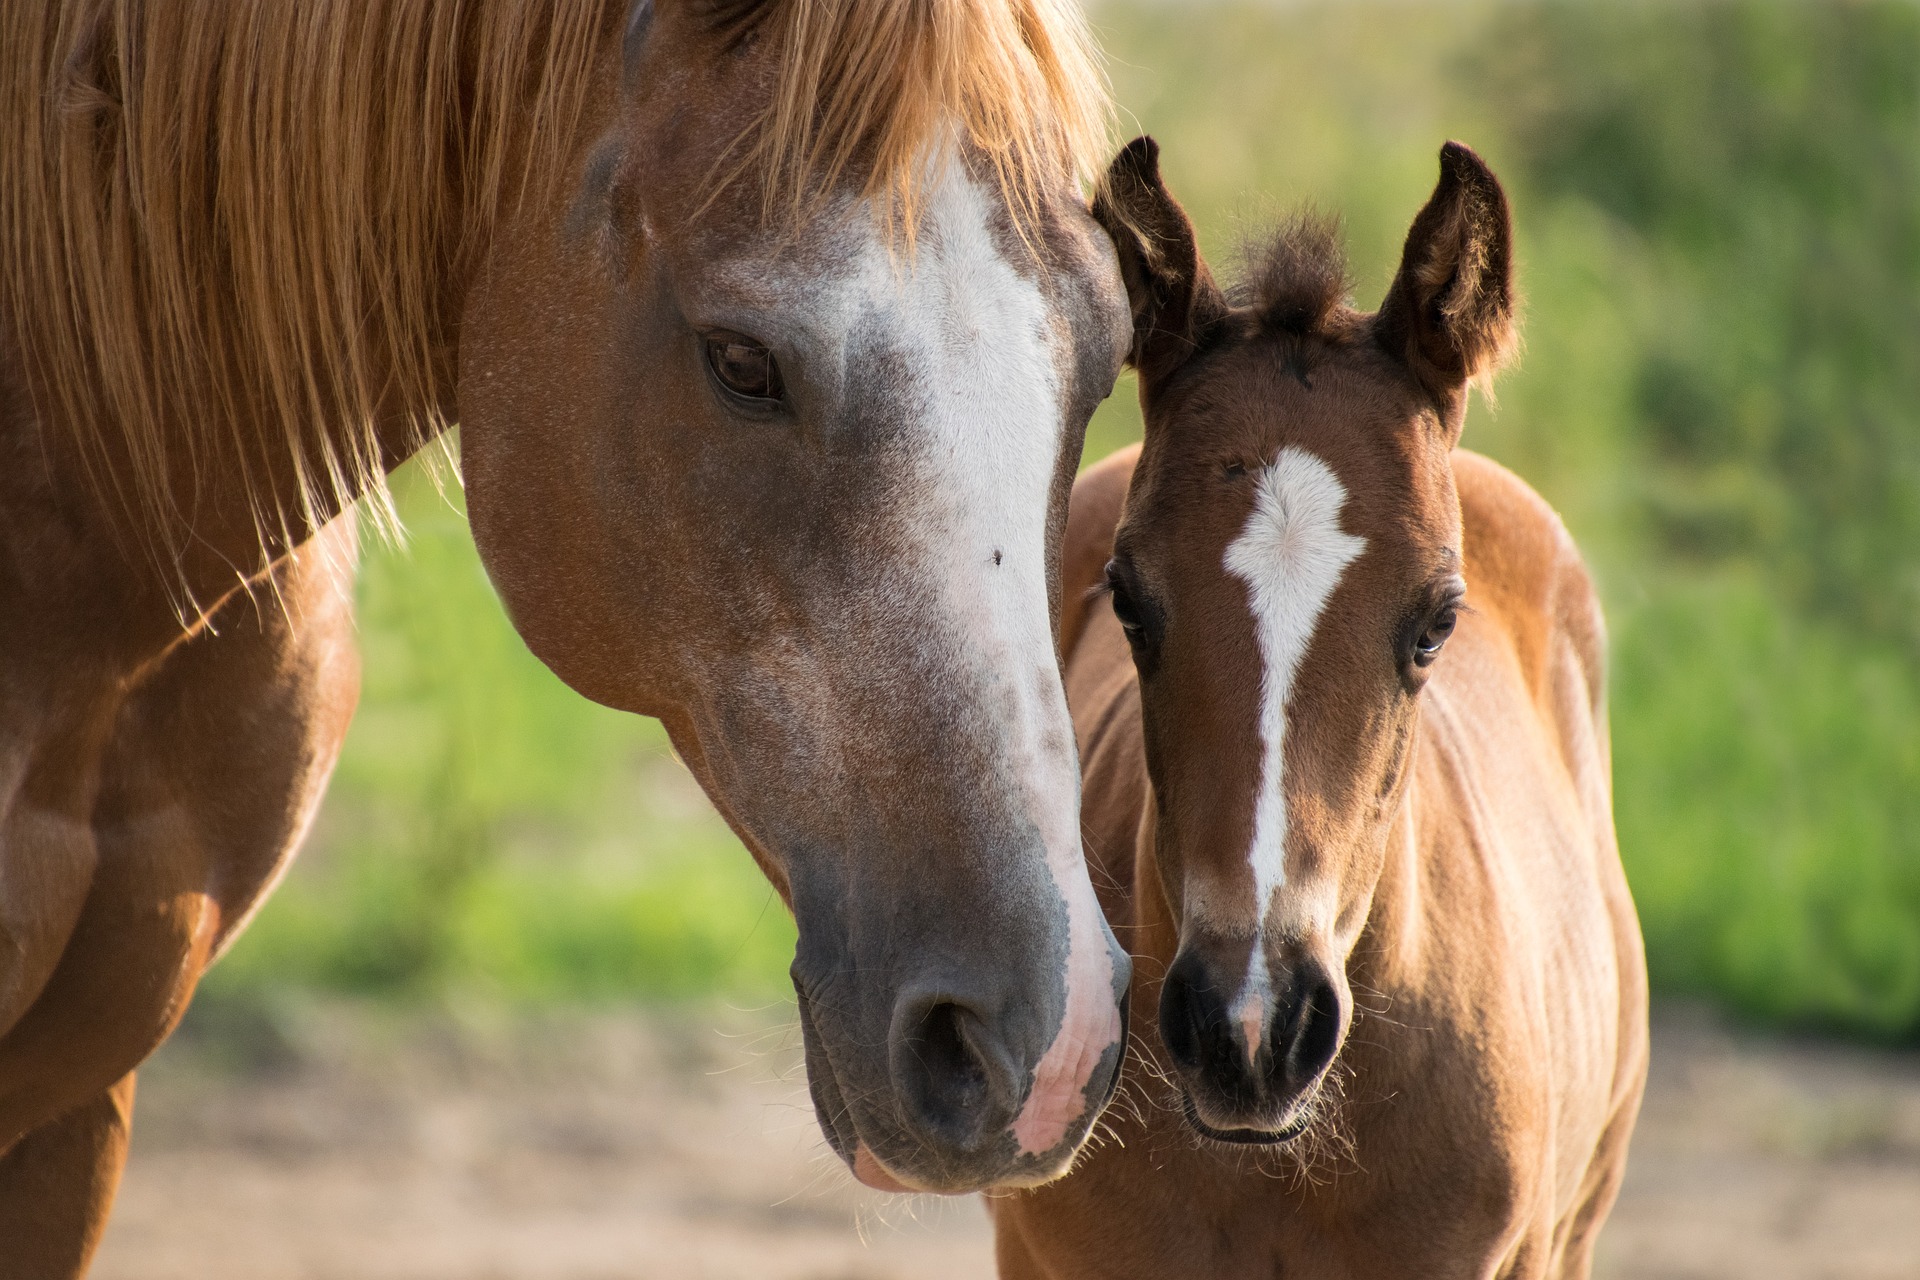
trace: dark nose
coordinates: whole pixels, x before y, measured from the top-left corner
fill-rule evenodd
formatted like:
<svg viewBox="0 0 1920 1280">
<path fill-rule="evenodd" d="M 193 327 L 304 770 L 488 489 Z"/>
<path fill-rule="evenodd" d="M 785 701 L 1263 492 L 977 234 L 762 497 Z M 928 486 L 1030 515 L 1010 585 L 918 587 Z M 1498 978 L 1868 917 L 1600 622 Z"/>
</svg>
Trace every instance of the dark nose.
<svg viewBox="0 0 1920 1280">
<path fill-rule="evenodd" d="M 1282 1064 L 1281 1072 L 1287 1088 L 1296 1092 L 1310 1086 L 1330 1065 L 1338 1049 L 1342 1011 L 1336 987 L 1316 964 L 1297 972 L 1291 985 L 1292 999 L 1281 1008 L 1269 1034 L 1269 1053 Z"/>
<path fill-rule="evenodd" d="M 1338 990 L 1319 963 L 1306 959 L 1283 973 L 1270 974 L 1271 994 L 1251 1053 L 1243 1025 L 1230 1008 L 1244 981 L 1244 972 L 1236 972 L 1233 980 L 1222 980 L 1216 964 L 1200 949 L 1188 949 L 1176 958 L 1164 981 L 1160 1003 L 1161 1034 L 1170 1056 L 1189 1080 L 1204 1087 L 1210 1101 L 1221 1109 L 1252 1116 L 1289 1103 L 1316 1082 L 1338 1052 L 1342 1014 Z"/>
<path fill-rule="evenodd" d="M 903 994 L 897 1003 L 890 1034 L 889 1063 L 904 1116 L 925 1141 L 968 1154 L 1000 1135 L 1012 1121 L 1018 1099 L 1019 1080 L 1011 1054 L 992 1028 L 1005 1020 L 986 1016 L 978 1002 L 950 994 Z"/>
</svg>

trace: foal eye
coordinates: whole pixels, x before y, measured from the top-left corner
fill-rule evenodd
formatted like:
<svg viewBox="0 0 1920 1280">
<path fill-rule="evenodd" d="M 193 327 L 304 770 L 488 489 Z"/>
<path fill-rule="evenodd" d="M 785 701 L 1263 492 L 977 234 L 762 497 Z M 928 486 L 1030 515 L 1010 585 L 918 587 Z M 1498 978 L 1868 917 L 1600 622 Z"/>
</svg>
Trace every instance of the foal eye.
<svg viewBox="0 0 1920 1280">
<path fill-rule="evenodd" d="M 1437 657 L 1442 647 L 1457 625 L 1458 611 L 1456 604 L 1447 604 L 1431 617 L 1414 645 L 1413 660 L 1416 665 L 1423 667 L 1430 665 Z"/>
<path fill-rule="evenodd" d="M 784 398 L 784 386 L 775 357 L 766 346 L 737 333 L 719 332 L 708 335 L 705 346 L 707 363 L 716 382 L 729 394 L 762 407 L 774 406 Z"/>
</svg>

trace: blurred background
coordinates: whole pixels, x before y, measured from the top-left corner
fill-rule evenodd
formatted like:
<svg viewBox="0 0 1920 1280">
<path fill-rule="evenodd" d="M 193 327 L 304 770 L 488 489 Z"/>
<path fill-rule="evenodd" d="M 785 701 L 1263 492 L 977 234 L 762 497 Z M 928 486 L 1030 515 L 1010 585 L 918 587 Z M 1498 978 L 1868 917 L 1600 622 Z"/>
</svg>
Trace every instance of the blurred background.
<svg viewBox="0 0 1920 1280">
<path fill-rule="evenodd" d="M 1727 1055 L 1774 1042 L 1827 1063 L 1832 1046 L 1757 1038 L 1755 1029 L 1882 1047 L 1881 1117 L 1834 1123 L 1907 1174 L 1920 1168 L 1920 1070 L 1900 1046 L 1920 1046 L 1920 7 L 1911 0 L 1191 3 L 1104 0 L 1091 7 L 1122 107 L 1121 136 L 1150 131 L 1218 269 L 1273 217 L 1305 201 L 1343 216 L 1359 305 L 1378 303 L 1447 137 L 1470 142 L 1504 179 L 1515 206 L 1525 307 L 1523 358 L 1469 414 L 1465 443 L 1515 468 L 1559 509 L 1591 560 L 1610 614 L 1616 818 L 1659 996 L 1690 1026 L 1662 1033 L 1682 1047 L 1705 1025 Z M 782 1011 L 793 931 L 778 900 L 668 751 L 657 725 L 599 709 L 567 691 L 528 655 L 503 618 L 474 553 L 457 501 L 411 468 L 398 482 L 410 532 L 405 547 L 371 546 L 360 580 L 366 693 L 308 850 L 247 934 L 208 979 L 172 1061 L 216 1047 L 243 1070 L 312 1050 L 315 1013 L 345 1002 L 468 1026 L 569 1016 L 581 1027 L 636 1005 Z M 1089 460 L 1138 437 L 1130 377 L 1100 411 L 1087 438 Z M 1870 1262 L 1805 1274 L 1883 1275 Z M 809 1127 L 800 1098 L 784 1125 Z"/>
</svg>

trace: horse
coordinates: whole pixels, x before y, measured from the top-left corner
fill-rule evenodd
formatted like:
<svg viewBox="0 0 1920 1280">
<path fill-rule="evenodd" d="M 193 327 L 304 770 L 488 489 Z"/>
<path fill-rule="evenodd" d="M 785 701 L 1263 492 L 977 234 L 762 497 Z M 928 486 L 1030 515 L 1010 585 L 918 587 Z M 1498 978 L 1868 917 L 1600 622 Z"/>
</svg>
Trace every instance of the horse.
<svg viewBox="0 0 1920 1280">
<path fill-rule="evenodd" d="M 0 0 L 0 1164 L 0 1249 L 9 1277 L 79 1275 L 98 1239 L 126 1153 L 136 1068 L 176 1025 L 197 983 L 281 876 L 319 802 L 358 691 L 349 598 L 358 512 L 383 510 L 385 474 L 456 424 L 474 537 L 500 599 L 533 653 L 587 698 L 664 721 L 676 749 L 798 919 L 794 985 L 812 1093 L 828 1143 L 869 1184 L 953 1191 L 1043 1181 L 1066 1167 L 1119 1076 L 1129 962 L 1102 916 L 1079 849 L 1076 751 L 1056 654 L 1058 550 L 1085 424 L 1118 375 L 1132 333 L 1113 248 L 1081 194 L 1105 150 L 1106 88 L 1081 16 L 1064 0 L 208 0 Z"/>
<path fill-rule="evenodd" d="M 1178 1276 L 1583 1277 L 1619 1183 L 1647 1068 L 1647 997 L 1642 945 L 1611 825 L 1603 618 L 1578 550 L 1550 507 L 1509 471 L 1459 448 L 1470 383 L 1487 380 L 1515 340 L 1510 209 L 1498 179 L 1470 149 L 1451 142 L 1380 310 L 1353 311 L 1331 223 L 1306 217 L 1252 253 L 1246 280 L 1223 291 L 1197 250 L 1192 226 L 1161 180 L 1156 147 L 1142 138 L 1112 163 L 1095 208 L 1115 238 L 1132 301 L 1145 441 L 1088 469 L 1073 494 L 1065 552 L 1067 688 L 1082 751 L 1086 843 L 1107 912 L 1135 951 L 1134 1025 L 1142 1029 L 1109 1135 L 1058 1183 L 991 1198 L 1000 1274 L 1008 1280 Z"/>
</svg>

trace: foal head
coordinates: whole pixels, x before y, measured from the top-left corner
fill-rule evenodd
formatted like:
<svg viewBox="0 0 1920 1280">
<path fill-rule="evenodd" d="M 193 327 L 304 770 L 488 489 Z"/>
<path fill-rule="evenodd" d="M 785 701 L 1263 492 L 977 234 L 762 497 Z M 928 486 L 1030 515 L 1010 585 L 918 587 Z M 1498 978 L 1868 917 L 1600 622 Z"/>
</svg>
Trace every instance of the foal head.
<svg viewBox="0 0 1920 1280">
<path fill-rule="evenodd" d="M 680 751 L 793 910 L 800 938 L 792 971 L 816 1109 L 829 1141 L 860 1177 L 878 1186 L 954 1190 L 1045 1180 L 1064 1169 L 1117 1078 L 1128 962 L 1104 924 L 1079 851 L 1076 760 L 1051 627 L 1064 504 L 1090 412 L 1110 390 L 1129 336 L 1111 245 L 1081 199 L 1073 171 L 1098 86 L 1056 1 L 666 0 L 634 5 L 604 64 L 566 186 L 497 234 L 461 331 L 463 458 L 476 539 L 516 624 L 539 657 L 590 698 L 662 718 Z"/>
<path fill-rule="evenodd" d="M 1378 313 L 1352 311 L 1331 227 L 1303 220 L 1275 239 L 1234 293 L 1221 292 L 1198 254 L 1191 225 L 1160 180 L 1154 143 L 1139 139 L 1113 163 L 1095 207 L 1118 246 L 1133 308 L 1146 435 L 1107 577 L 1138 670 L 1160 876 L 1180 937 L 1160 995 L 1160 1027 L 1192 1124 L 1210 1137 L 1241 1142 L 1281 1142 L 1301 1132 L 1352 1019 L 1346 961 L 1365 923 L 1405 784 L 1420 692 L 1463 604 L 1461 519 L 1448 456 L 1460 433 L 1469 381 L 1490 373 L 1512 341 L 1509 209 L 1497 179 L 1469 149 L 1452 143 L 1442 151 L 1440 183 L 1410 231 L 1399 271 Z"/>
</svg>

